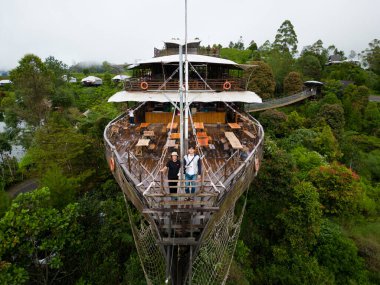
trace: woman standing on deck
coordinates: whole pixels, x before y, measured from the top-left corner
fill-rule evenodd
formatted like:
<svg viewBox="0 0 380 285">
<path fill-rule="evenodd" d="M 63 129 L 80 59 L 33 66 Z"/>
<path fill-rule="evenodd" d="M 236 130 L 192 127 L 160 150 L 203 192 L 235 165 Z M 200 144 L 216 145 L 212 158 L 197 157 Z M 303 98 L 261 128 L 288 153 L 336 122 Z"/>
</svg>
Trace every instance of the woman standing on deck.
<svg viewBox="0 0 380 285">
<path fill-rule="evenodd" d="M 169 169 L 168 174 L 168 180 L 177 180 L 168 182 L 169 186 L 170 193 L 177 193 L 178 181 L 179 177 L 178 177 L 181 166 L 181 162 L 178 159 L 178 153 L 176 152 L 172 152 L 171 155 L 171 160 L 168 161 L 165 167 L 159 171 L 163 172 L 167 169 Z"/>
</svg>

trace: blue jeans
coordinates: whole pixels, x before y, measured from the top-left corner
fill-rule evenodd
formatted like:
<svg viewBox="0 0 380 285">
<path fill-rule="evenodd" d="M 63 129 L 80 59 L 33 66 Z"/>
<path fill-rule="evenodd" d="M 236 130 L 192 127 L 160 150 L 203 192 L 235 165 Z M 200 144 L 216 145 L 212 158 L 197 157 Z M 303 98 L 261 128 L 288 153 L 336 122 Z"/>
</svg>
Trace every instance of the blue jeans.
<svg viewBox="0 0 380 285">
<path fill-rule="evenodd" d="M 194 180 L 196 180 L 197 176 L 197 174 L 191 175 L 190 175 L 186 173 L 185 176 L 186 181 L 185 185 L 186 185 L 185 191 L 188 195 L 190 193 L 189 190 L 189 186 L 194 186 L 192 187 L 191 188 L 191 193 L 195 193 L 195 187 L 194 187 L 196 183 Z"/>
</svg>

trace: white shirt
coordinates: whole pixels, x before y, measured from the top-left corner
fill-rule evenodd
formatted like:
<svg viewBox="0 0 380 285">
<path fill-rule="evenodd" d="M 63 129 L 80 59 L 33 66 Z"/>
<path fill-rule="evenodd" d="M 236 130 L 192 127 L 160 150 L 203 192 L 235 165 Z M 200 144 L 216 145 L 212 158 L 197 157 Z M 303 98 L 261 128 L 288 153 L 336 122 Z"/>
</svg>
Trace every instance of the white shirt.
<svg viewBox="0 0 380 285">
<path fill-rule="evenodd" d="M 134 117 L 134 113 L 133 110 L 130 110 L 129 113 L 129 117 Z"/>
<path fill-rule="evenodd" d="M 194 164 L 198 162 L 197 161 L 196 159 L 192 159 L 194 158 L 194 153 L 193 155 L 189 154 L 188 153 L 187 158 L 190 163 L 185 165 L 186 167 L 186 172 L 188 175 L 192 175 L 197 174 L 198 168 L 197 170 L 197 165 Z"/>
</svg>

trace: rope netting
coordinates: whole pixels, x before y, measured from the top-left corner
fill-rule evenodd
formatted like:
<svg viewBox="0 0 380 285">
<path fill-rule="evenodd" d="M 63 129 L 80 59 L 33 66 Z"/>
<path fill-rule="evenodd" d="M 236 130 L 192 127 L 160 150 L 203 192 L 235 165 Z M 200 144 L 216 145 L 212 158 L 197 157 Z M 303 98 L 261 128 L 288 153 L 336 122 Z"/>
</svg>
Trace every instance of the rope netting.
<svg viewBox="0 0 380 285">
<path fill-rule="evenodd" d="M 197 255 L 192 266 L 192 280 L 191 284 L 195 285 L 224 284 L 226 283 L 240 231 L 240 227 L 244 213 L 247 199 L 246 198 L 240 215 L 236 221 L 234 213 L 235 205 L 234 203 L 224 215 L 222 219 L 217 222 L 207 237 L 203 240 Z"/>
<path fill-rule="evenodd" d="M 143 221 L 138 229 L 136 225 L 132 220 L 133 216 L 127 201 L 125 195 L 124 196 L 127 207 L 127 210 L 136 246 L 140 260 L 145 276 L 148 285 L 164 284 L 165 280 L 166 265 L 164 257 L 157 243 L 158 239 L 154 233 L 155 232 L 151 225 L 147 225 Z"/>
</svg>

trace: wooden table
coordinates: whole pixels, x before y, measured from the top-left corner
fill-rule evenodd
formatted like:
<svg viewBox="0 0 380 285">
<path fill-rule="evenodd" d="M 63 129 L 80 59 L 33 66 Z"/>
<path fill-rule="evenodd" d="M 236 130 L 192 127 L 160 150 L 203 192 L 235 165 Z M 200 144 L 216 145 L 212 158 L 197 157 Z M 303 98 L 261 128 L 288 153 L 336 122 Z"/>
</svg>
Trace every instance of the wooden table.
<svg viewBox="0 0 380 285">
<path fill-rule="evenodd" d="M 229 127 L 232 129 L 241 129 L 241 126 L 239 124 L 235 123 L 228 123 Z"/>
<path fill-rule="evenodd" d="M 256 137 L 256 135 L 255 135 L 250 132 L 246 130 L 244 130 L 244 133 L 249 137 L 253 139 L 257 138 Z"/>
<path fill-rule="evenodd" d="M 155 135 L 154 131 L 144 131 L 143 134 L 144 137 L 154 137 Z"/>
<path fill-rule="evenodd" d="M 140 126 L 140 128 L 146 128 L 151 124 L 149 123 L 141 123 Z"/>
<path fill-rule="evenodd" d="M 233 132 L 225 132 L 225 135 L 227 139 L 231 145 L 233 149 L 243 149 L 243 147 L 240 142 L 238 138 L 237 138 Z"/>
<path fill-rule="evenodd" d="M 174 122 L 172 123 L 174 124 L 168 123 L 166 128 L 169 129 L 177 129 L 178 127 L 178 123 Z"/>
<path fill-rule="evenodd" d="M 198 144 L 201 146 L 208 146 L 208 136 L 206 132 L 198 132 L 197 135 L 198 140 Z"/>
<path fill-rule="evenodd" d="M 171 133 L 170 138 L 171 139 L 180 139 L 180 133 Z"/>
<path fill-rule="evenodd" d="M 197 138 L 209 137 L 208 136 L 206 132 L 197 132 L 196 136 L 197 134 Z"/>
<path fill-rule="evenodd" d="M 194 125 L 195 129 L 199 129 L 203 130 L 204 128 L 204 123 L 202 122 L 194 122 Z"/>
<path fill-rule="evenodd" d="M 142 155 L 143 151 L 142 153 L 142 149 L 145 145 L 145 147 L 149 146 L 150 139 L 139 139 L 136 145 L 136 150 L 135 154 L 138 155 Z"/>
<path fill-rule="evenodd" d="M 175 147 L 173 148 L 178 147 L 178 143 L 177 145 L 175 140 L 169 140 L 166 145 L 166 147 Z"/>
</svg>

